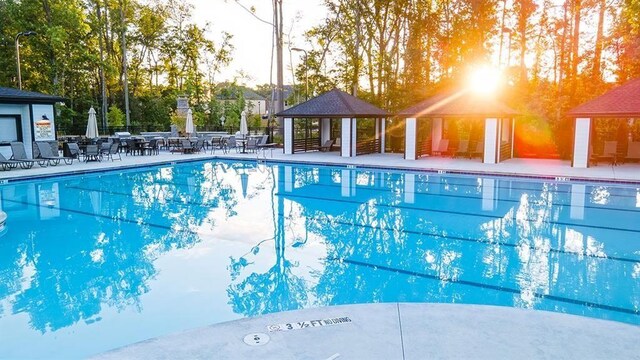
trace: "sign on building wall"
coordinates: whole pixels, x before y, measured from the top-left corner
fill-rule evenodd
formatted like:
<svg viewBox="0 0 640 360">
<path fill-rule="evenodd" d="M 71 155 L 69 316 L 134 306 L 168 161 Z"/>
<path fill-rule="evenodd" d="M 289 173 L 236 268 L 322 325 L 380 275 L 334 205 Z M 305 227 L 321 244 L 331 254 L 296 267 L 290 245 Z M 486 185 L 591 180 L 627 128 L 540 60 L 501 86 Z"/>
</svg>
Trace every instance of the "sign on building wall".
<svg viewBox="0 0 640 360">
<path fill-rule="evenodd" d="M 33 121 L 34 137 L 35 141 L 51 140 L 55 140 L 55 127 L 53 110 L 53 105 L 33 105 L 32 108 L 33 113 L 32 116 Z"/>
</svg>

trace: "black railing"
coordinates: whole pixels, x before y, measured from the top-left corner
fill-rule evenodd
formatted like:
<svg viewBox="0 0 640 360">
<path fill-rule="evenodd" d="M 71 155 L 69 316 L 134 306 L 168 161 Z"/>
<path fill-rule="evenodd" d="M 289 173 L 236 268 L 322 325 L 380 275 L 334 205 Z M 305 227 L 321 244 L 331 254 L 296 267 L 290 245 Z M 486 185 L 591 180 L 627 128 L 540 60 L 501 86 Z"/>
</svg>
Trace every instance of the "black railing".
<svg viewBox="0 0 640 360">
<path fill-rule="evenodd" d="M 294 139 L 293 144 L 293 152 L 305 152 L 310 151 L 319 150 L 320 144 L 320 138 L 304 138 L 302 139 Z"/>
<path fill-rule="evenodd" d="M 381 140 L 379 139 L 374 139 L 370 140 L 366 140 L 358 142 L 357 141 L 356 148 L 356 155 L 361 155 L 375 153 L 380 153 L 381 145 Z"/>
</svg>

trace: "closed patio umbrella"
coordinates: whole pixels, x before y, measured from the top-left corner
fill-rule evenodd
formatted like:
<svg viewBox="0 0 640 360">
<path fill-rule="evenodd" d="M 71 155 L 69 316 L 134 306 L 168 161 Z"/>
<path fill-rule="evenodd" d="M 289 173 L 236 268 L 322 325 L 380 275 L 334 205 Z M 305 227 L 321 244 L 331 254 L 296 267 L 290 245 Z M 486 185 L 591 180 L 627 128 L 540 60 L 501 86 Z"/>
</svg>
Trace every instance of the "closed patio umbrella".
<svg viewBox="0 0 640 360">
<path fill-rule="evenodd" d="M 240 134 L 245 138 L 248 133 L 247 116 L 245 111 L 242 111 L 241 115 L 240 124 Z"/>
<path fill-rule="evenodd" d="M 97 122 L 96 117 L 96 113 L 93 107 L 91 107 L 89 111 L 89 115 L 87 127 L 86 132 L 86 137 L 90 139 L 94 139 L 99 137 Z"/>
<path fill-rule="evenodd" d="M 192 111 L 193 110 L 189 109 L 187 114 L 185 128 L 185 132 L 189 135 L 193 134 L 195 132 L 194 129 L 193 118 Z"/>
</svg>

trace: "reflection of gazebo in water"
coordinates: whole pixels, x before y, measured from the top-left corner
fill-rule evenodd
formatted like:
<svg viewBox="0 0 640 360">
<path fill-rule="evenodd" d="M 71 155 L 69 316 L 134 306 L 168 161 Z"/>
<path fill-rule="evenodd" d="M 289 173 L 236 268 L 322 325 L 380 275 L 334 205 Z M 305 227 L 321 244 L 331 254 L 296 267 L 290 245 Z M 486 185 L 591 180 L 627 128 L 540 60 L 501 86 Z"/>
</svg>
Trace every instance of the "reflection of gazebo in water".
<svg viewBox="0 0 640 360">
<path fill-rule="evenodd" d="M 304 168 L 297 168 L 290 166 L 280 166 L 279 171 L 278 194 L 285 199 L 296 202 L 301 206 L 303 213 L 311 217 L 321 214 L 335 217 L 345 215 L 356 215 L 360 207 L 371 200 L 382 196 L 388 193 L 381 184 L 380 178 L 382 173 L 374 172 L 370 174 L 370 181 L 366 184 L 357 185 L 357 171 L 352 169 L 345 169 L 317 168 L 318 172 L 313 180 L 305 182 L 301 174 L 296 175 L 297 170 L 304 170 Z M 294 185 L 303 183 L 300 187 Z"/>
<path fill-rule="evenodd" d="M 447 138 L 453 135 L 457 138 L 457 132 L 447 126 L 450 120 L 461 118 L 468 120 L 476 120 L 475 124 L 471 124 L 471 131 L 467 140 L 468 149 L 465 153 L 481 156 L 484 163 L 496 163 L 513 157 L 513 136 L 514 122 L 513 117 L 518 113 L 504 104 L 488 96 L 484 96 L 476 93 L 463 90 L 438 94 L 399 112 L 398 115 L 405 118 L 405 159 L 414 160 L 423 155 L 433 154 L 443 139 L 450 143 L 444 152 L 452 153 L 459 145 L 453 142 L 459 140 Z"/>
<path fill-rule="evenodd" d="M 601 140 L 615 141 L 615 153 L 612 157 L 626 158 L 630 154 L 636 161 L 640 160 L 640 153 L 635 154 L 627 152 L 628 148 L 640 150 L 640 143 L 628 143 L 629 130 L 624 126 L 626 121 L 640 117 L 640 78 L 615 88 L 604 94 L 569 111 L 568 115 L 575 119 L 575 126 L 573 144 L 572 167 L 585 168 L 589 166 L 589 161 L 596 147 L 602 147 L 601 142 L 594 143 L 595 128 L 593 120 L 600 119 L 608 121 L 613 120 L 619 122 L 618 136 L 614 138 Z M 602 150 L 597 149 L 600 154 L 604 155 Z"/>
<path fill-rule="evenodd" d="M 351 157 L 362 154 L 384 152 L 385 122 L 388 112 L 337 89 L 335 89 L 305 102 L 292 107 L 275 115 L 284 118 L 284 154 L 290 154 L 318 150 L 332 139 L 337 146 L 339 140 L 340 153 L 341 157 Z"/>
</svg>

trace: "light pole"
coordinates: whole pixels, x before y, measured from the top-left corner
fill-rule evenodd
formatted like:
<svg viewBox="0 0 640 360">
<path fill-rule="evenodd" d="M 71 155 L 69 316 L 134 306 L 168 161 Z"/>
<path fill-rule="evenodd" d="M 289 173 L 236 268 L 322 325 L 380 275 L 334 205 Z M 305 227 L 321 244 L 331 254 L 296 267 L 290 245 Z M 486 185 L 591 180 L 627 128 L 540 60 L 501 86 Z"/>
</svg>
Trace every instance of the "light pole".
<svg viewBox="0 0 640 360">
<path fill-rule="evenodd" d="M 38 34 L 34 31 L 28 31 L 24 32 L 20 32 L 16 35 L 15 40 L 16 54 L 17 66 L 17 70 L 18 84 L 19 90 L 22 90 L 21 75 L 20 61 L 19 44 L 19 38 L 22 36 L 32 36 Z"/>
<path fill-rule="evenodd" d="M 305 97 L 305 101 L 309 100 L 308 99 L 309 90 L 308 75 L 308 62 L 307 64 L 308 55 L 307 51 L 303 49 L 293 47 L 295 48 L 291 48 L 292 51 L 302 52 L 304 53 L 305 69 L 305 80 L 306 84 Z"/>
</svg>

